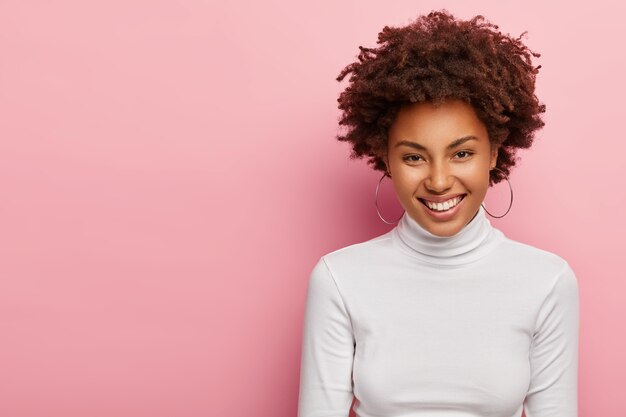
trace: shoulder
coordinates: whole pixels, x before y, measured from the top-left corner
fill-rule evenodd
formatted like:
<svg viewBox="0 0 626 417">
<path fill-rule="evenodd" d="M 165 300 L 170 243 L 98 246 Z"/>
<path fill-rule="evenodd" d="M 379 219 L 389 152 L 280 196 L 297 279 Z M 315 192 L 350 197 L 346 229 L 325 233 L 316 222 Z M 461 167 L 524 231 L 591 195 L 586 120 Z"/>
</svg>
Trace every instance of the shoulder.
<svg viewBox="0 0 626 417">
<path fill-rule="evenodd" d="M 337 283 L 338 276 L 348 279 L 359 277 L 364 278 L 370 275 L 374 269 L 374 265 L 381 265 L 381 267 L 387 267 L 395 262 L 393 257 L 398 255 L 391 240 L 392 230 L 368 240 L 352 244 L 323 254 L 317 261 L 312 272 L 312 276 L 326 276 L 326 279 L 331 279 Z"/>
<path fill-rule="evenodd" d="M 558 254 L 532 245 L 511 239 L 505 236 L 501 244 L 498 249 L 498 257 L 506 263 L 509 269 L 523 271 L 526 277 L 537 277 L 546 282 L 548 286 L 553 287 L 559 281 L 569 281 L 569 285 L 573 285 L 576 280 L 575 274 L 567 260 Z"/>
<path fill-rule="evenodd" d="M 349 245 L 327 253 L 321 256 L 321 261 L 323 261 L 329 266 L 341 267 L 341 265 L 351 265 L 367 263 L 375 260 L 388 258 L 389 253 L 392 252 L 393 245 L 391 241 L 392 230 L 390 231 L 365 241 Z"/>
</svg>

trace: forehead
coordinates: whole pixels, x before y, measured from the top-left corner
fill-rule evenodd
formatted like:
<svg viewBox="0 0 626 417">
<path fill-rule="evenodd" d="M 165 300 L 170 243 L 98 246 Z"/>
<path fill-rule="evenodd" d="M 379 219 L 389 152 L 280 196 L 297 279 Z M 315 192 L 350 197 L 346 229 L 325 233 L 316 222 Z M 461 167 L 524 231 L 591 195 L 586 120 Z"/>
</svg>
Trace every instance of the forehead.
<svg viewBox="0 0 626 417">
<path fill-rule="evenodd" d="M 413 140 L 424 144 L 428 143 L 445 145 L 449 142 L 460 137 L 471 135 L 488 140 L 486 128 L 477 116 L 474 109 L 470 104 L 460 100 L 449 100 L 438 105 L 428 102 L 412 103 L 402 107 L 398 113 L 396 118 L 389 131 L 389 139 L 390 145 L 402 140 Z"/>
</svg>

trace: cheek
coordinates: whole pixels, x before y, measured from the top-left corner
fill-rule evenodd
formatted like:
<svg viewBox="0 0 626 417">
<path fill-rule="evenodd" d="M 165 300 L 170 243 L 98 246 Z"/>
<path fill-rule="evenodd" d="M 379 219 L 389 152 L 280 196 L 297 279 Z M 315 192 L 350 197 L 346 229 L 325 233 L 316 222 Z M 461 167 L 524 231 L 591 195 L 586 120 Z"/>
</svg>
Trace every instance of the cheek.
<svg viewBox="0 0 626 417">
<path fill-rule="evenodd" d="M 474 195 L 482 199 L 484 198 L 489 188 L 488 177 L 487 175 L 481 175 L 477 177 L 473 177 L 471 181 L 466 182 L 466 187 L 470 189 Z"/>
<path fill-rule="evenodd" d="M 480 163 L 472 164 L 468 164 L 459 168 L 457 172 L 457 176 L 462 179 L 466 186 L 478 190 L 487 190 L 489 183 L 489 166 L 487 161 L 480 161 Z"/>
<path fill-rule="evenodd" d="M 409 198 L 416 192 L 422 182 L 423 178 L 415 172 L 411 172 L 410 174 L 406 173 L 395 174 L 393 181 L 395 190 L 398 195 Z"/>
</svg>

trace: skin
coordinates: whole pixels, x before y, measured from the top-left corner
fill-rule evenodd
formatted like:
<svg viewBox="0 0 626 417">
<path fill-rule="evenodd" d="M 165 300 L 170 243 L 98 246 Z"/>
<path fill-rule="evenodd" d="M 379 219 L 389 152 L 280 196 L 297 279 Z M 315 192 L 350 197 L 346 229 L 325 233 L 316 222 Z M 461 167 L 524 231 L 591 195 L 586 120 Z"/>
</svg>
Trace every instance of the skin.
<svg viewBox="0 0 626 417">
<path fill-rule="evenodd" d="M 429 102 L 412 103 L 405 106 L 400 110 L 388 133 L 388 144 L 386 154 L 382 156 L 392 180 L 399 201 L 409 215 L 426 230 L 437 236 L 448 237 L 456 234 L 475 217 L 489 187 L 489 171 L 496 166 L 498 147 L 491 144 L 485 125 L 480 121 L 471 105 L 463 100 L 449 100 L 437 107 Z M 452 196 L 458 194 L 466 194 L 460 205 L 458 212 L 449 220 L 437 219 L 430 215 L 427 208 L 418 198 L 432 198 Z M 469 136 L 476 137 L 450 149 L 446 147 L 456 140 Z M 400 143 L 405 141 L 420 145 L 425 149 Z"/>
</svg>

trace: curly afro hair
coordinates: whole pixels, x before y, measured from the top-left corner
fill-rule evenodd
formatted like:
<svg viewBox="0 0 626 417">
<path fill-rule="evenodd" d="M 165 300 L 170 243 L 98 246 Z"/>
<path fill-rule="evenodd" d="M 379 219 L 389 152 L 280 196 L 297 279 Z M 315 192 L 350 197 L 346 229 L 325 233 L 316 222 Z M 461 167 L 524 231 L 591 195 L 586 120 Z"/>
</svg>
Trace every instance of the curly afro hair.
<svg viewBox="0 0 626 417">
<path fill-rule="evenodd" d="M 358 61 L 347 65 L 336 79 L 341 82 L 350 72 L 349 85 L 338 97 L 339 107 L 343 112 L 338 124 L 349 126 L 346 135 L 336 135 L 337 140 L 352 143 L 351 159 L 366 157 L 375 170 L 387 171 L 382 156 L 386 153 L 388 131 L 401 107 L 409 103 L 431 101 L 436 105 L 447 99 L 461 99 L 471 104 L 480 120 L 485 124 L 491 144 L 500 146 L 497 163 L 499 170 L 490 171 L 490 185 L 500 182 L 515 164 L 515 153 L 518 148 L 530 148 L 536 131 L 545 125 L 540 116 L 545 112 L 545 105 L 539 102 L 535 94 L 535 77 L 541 65 L 534 67 L 531 63 L 531 55 L 537 58 L 541 55 L 528 49 L 520 40 L 527 32 L 515 39 L 498 31 L 498 27 L 479 15 L 467 21 L 457 19 L 445 9 L 417 17 L 415 21 L 404 27 L 385 27 L 378 35 L 378 48 L 359 47 Z"/>
</svg>

